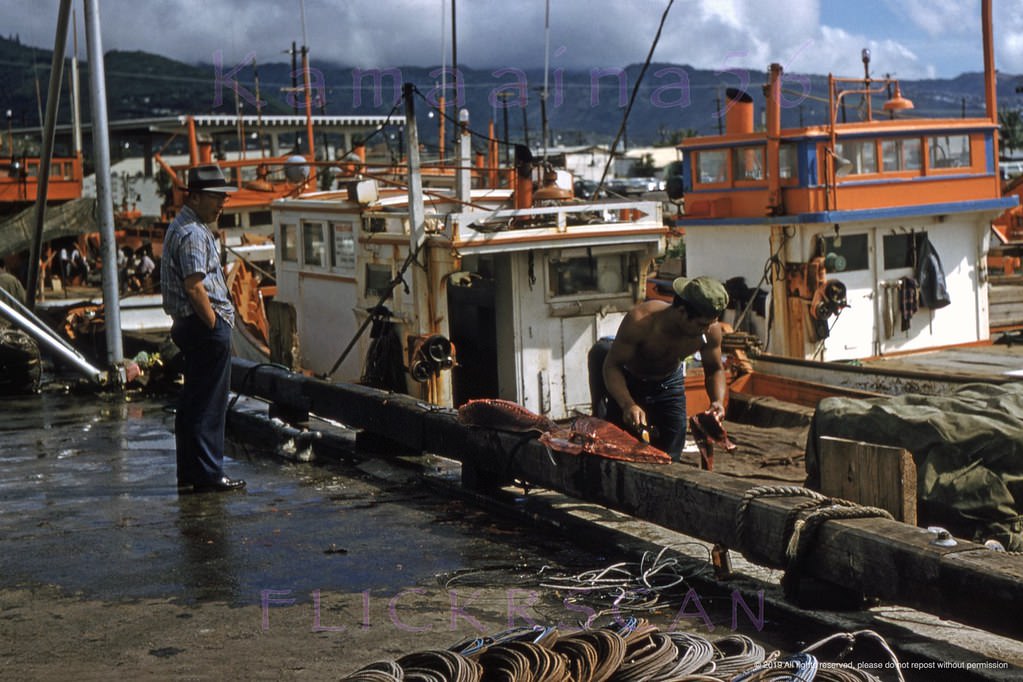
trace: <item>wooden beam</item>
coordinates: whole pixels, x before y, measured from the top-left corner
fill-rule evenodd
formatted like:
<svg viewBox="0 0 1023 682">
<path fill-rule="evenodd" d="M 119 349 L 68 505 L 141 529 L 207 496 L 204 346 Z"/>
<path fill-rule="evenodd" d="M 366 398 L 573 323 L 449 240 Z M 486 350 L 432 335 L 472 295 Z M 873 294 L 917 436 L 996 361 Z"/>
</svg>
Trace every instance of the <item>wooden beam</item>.
<svg viewBox="0 0 1023 682">
<path fill-rule="evenodd" d="M 821 493 L 827 496 L 849 500 L 865 506 L 879 507 L 891 513 L 895 519 L 913 526 L 917 524 L 916 494 L 917 474 L 912 454 L 905 449 L 826 436 L 820 439 L 820 457 Z"/>
<path fill-rule="evenodd" d="M 676 531 L 742 551 L 749 559 L 771 567 L 786 567 L 793 512 L 807 497 L 761 497 L 750 501 L 745 498 L 751 487 L 746 481 L 678 465 L 631 464 L 595 457 L 549 452 L 530 434 L 509 433 L 459 424 L 455 411 L 428 405 L 411 397 L 348 384 L 332 384 L 274 367 L 237 359 L 233 361 L 232 390 L 342 422 L 352 427 L 369 430 L 408 447 L 458 460 L 466 467 L 497 479 L 514 478 L 616 509 Z M 927 530 L 881 518 L 830 520 L 821 525 L 800 564 L 800 574 L 997 633 L 1019 637 L 1019 614 L 1023 607 L 1023 559 L 960 540 L 955 547 L 937 546 Z"/>
</svg>

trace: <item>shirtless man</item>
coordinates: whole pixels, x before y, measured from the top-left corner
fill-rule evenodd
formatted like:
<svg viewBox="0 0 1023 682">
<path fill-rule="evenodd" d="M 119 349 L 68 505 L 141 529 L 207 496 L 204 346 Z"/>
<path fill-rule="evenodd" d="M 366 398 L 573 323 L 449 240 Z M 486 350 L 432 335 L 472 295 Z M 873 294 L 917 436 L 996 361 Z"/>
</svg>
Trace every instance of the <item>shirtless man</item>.
<svg viewBox="0 0 1023 682">
<path fill-rule="evenodd" d="M 684 359 L 700 351 L 705 378 L 705 387 L 711 402 L 711 410 L 723 418 L 726 378 L 721 356 L 722 330 L 718 322 L 728 303 L 728 296 L 721 282 L 707 277 L 698 277 L 694 279 L 678 278 L 672 283 L 675 294 L 672 304 L 655 299 L 636 305 L 623 320 L 603 364 L 603 377 L 608 397 L 606 419 L 635 433 L 649 429 L 651 444 L 678 460 L 685 442 L 686 418 L 684 376 Z"/>
</svg>

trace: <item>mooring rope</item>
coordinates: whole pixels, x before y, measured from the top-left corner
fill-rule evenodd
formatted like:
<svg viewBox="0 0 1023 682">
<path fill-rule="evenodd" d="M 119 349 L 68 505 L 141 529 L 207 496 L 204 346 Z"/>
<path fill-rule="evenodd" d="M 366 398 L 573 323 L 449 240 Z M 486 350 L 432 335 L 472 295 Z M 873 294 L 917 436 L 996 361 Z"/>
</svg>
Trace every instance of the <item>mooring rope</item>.
<svg viewBox="0 0 1023 682">
<path fill-rule="evenodd" d="M 851 501 L 828 497 L 809 489 L 798 486 L 757 486 L 747 490 L 737 508 L 735 519 L 737 549 L 747 555 L 745 533 L 749 506 L 753 500 L 764 497 L 805 497 L 809 499 L 792 507 L 789 512 L 785 533 L 788 538 L 786 545 L 786 572 L 782 579 L 782 585 L 787 596 L 792 597 L 798 586 L 799 578 L 810 546 L 820 526 L 828 520 L 867 518 L 883 518 L 891 520 L 892 516 L 888 511 L 875 507 L 861 505 Z M 810 512 L 805 518 L 798 518 L 803 512 Z"/>
</svg>

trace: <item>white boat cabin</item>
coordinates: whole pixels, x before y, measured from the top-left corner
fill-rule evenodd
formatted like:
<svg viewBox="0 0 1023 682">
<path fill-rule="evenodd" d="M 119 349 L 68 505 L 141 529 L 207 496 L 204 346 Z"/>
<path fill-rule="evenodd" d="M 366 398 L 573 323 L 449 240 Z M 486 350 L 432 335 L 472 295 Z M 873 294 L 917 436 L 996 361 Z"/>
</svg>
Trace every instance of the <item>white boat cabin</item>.
<svg viewBox="0 0 1023 682">
<path fill-rule="evenodd" d="M 457 406 L 472 398 L 504 398 L 556 420 L 590 410 L 586 353 L 601 336 L 614 335 L 624 314 L 644 296 L 647 265 L 663 251 L 665 234 L 660 203 L 627 201 L 586 204 L 574 200 L 544 201 L 538 192 L 533 207 L 516 209 L 509 189 L 426 190 L 423 205 L 410 210 L 409 194 L 379 190 L 372 181 L 363 181 L 344 191 L 314 193 L 274 202 L 277 290 L 275 302 L 293 306 L 302 368 L 336 380 L 367 383 L 402 391 L 444 406 Z M 381 302 L 387 313 L 372 315 Z"/>
</svg>

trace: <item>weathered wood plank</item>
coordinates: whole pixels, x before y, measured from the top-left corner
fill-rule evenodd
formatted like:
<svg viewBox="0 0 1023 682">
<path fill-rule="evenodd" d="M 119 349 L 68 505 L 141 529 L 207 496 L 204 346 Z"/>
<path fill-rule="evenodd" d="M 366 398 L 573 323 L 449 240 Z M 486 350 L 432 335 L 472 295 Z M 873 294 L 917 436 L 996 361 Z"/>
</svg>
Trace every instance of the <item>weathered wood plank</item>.
<svg viewBox="0 0 1023 682">
<path fill-rule="evenodd" d="M 405 396 L 347 384 L 332 384 L 277 369 L 237 359 L 233 361 L 232 390 L 295 407 L 307 405 L 311 412 L 378 433 L 407 446 L 455 459 L 497 479 L 515 478 L 619 510 L 706 541 L 739 549 L 753 560 L 773 567 L 785 567 L 794 511 L 807 497 L 761 497 L 745 503 L 750 483 L 679 465 L 642 465 L 548 451 L 530 434 L 512 434 L 461 425 L 452 410 L 440 409 Z M 830 520 L 820 526 L 800 564 L 800 574 L 1002 634 L 1019 637 L 1019 614 L 1023 607 L 1023 558 L 964 542 L 950 548 L 932 544 L 933 536 L 923 529 L 885 519 Z"/>
<path fill-rule="evenodd" d="M 917 525 L 916 495 L 917 475 L 912 454 L 904 449 L 825 436 L 820 439 L 820 460 L 821 492 L 825 495 L 852 501 L 862 505 L 878 507 L 891 513 L 895 519 L 913 526 Z"/>
</svg>

